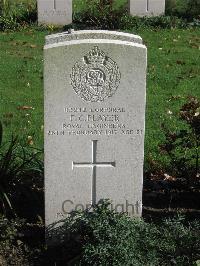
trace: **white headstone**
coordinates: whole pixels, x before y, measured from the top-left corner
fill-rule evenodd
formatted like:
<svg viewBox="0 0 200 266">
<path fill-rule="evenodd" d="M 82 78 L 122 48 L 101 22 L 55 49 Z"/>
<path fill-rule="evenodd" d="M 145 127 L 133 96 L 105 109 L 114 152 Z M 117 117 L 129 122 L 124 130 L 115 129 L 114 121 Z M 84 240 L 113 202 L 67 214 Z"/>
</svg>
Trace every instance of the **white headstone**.
<svg viewBox="0 0 200 266">
<path fill-rule="evenodd" d="M 165 12 L 165 0 L 129 0 L 130 12 L 131 15 L 136 16 L 156 16 L 163 15 Z"/>
<path fill-rule="evenodd" d="M 72 0 L 37 0 L 38 14 L 38 23 L 41 24 L 63 25 L 67 25 L 72 23 Z"/>
<path fill-rule="evenodd" d="M 46 41 L 51 43 L 45 45 L 44 51 L 45 113 L 45 174 L 46 224 L 48 225 L 62 218 L 72 211 L 79 209 L 85 209 L 92 204 L 96 204 L 100 199 L 110 199 L 114 210 L 121 212 L 127 212 L 132 216 L 141 216 L 142 208 L 142 194 L 143 172 L 145 105 L 146 81 L 146 47 L 141 44 L 141 37 L 117 32 L 95 31 L 82 31 L 69 34 L 60 34 L 56 36 L 47 36 Z"/>
</svg>

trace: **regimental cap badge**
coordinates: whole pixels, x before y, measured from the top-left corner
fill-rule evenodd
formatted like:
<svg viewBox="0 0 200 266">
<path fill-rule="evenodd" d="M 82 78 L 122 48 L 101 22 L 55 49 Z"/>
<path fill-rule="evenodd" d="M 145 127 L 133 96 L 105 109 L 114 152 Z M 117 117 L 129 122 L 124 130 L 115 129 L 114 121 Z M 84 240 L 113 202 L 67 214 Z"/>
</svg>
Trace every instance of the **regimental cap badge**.
<svg viewBox="0 0 200 266">
<path fill-rule="evenodd" d="M 84 56 L 81 61 L 76 63 L 72 69 L 71 78 L 71 84 L 75 92 L 84 100 L 90 102 L 101 102 L 105 99 L 112 96 L 118 88 L 120 81 L 121 76 L 118 65 L 101 50 L 96 46 L 91 50 Z"/>
</svg>

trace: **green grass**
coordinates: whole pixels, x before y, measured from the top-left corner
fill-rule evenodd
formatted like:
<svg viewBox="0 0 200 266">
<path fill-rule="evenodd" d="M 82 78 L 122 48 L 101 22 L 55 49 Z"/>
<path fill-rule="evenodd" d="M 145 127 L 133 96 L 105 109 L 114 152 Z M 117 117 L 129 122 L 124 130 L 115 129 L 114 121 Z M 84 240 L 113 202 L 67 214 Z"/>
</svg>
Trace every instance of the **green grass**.
<svg viewBox="0 0 200 266">
<path fill-rule="evenodd" d="M 157 148 L 159 143 L 163 140 L 164 135 L 161 130 L 161 125 L 163 122 L 173 129 L 178 130 L 181 125 L 176 119 L 179 109 L 186 100 L 186 96 L 190 95 L 200 97 L 200 67 L 199 63 L 200 59 L 199 47 L 200 37 L 200 30 L 194 30 L 189 29 L 185 30 L 170 30 L 148 31 L 139 32 L 148 48 L 148 61 L 147 84 L 147 97 L 146 120 L 146 155 L 152 153 L 152 157 L 158 161 L 160 158 L 160 153 Z M 171 110 L 172 115 L 168 114 Z"/>
<path fill-rule="evenodd" d="M 0 83 L 0 99 L 1 103 L 0 108 L 0 114 L 4 129 L 4 140 L 10 139 L 10 134 L 17 134 L 23 142 L 27 142 L 28 136 L 33 136 L 33 139 L 36 146 L 42 147 L 43 143 L 43 134 L 42 130 L 43 120 L 43 48 L 45 32 L 40 32 L 28 30 L 23 32 L 7 33 L 0 33 L 0 51 L 1 65 L 0 70 L 1 74 Z M 24 106 L 29 106 L 30 110 L 22 110 Z"/>
<path fill-rule="evenodd" d="M 179 128 L 180 124 L 174 118 L 176 113 L 185 101 L 185 97 L 189 95 L 200 97 L 200 68 L 199 64 L 200 60 L 199 46 L 200 40 L 200 29 L 171 30 L 161 29 L 159 30 L 144 30 L 134 33 L 142 36 L 144 41 L 148 48 L 147 98 L 146 121 L 146 133 L 145 152 L 146 156 L 150 154 L 155 159 L 160 159 L 160 154 L 158 148 L 158 144 L 162 141 L 164 136 L 161 130 L 161 125 L 164 121 L 172 128 Z M 9 140 L 12 133 L 17 134 L 23 143 L 27 143 L 28 136 L 32 136 L 35 147 L 43 147 L 43 53 L 44 37 L 49 32 L 30 29 L 18 32 L 0 33 L 0 57 L 1 61 L 0 70 L 1 75 L 0 80 L 0 118 L 3 122 L 4 132 L 4 141 Z M 27 106 L 33 108 L 29 110 L 22 110 L 18 108 L 23 106 Z M 172 115 L 168 114 L 168 111 L 172 111 Z"/>
</svg>

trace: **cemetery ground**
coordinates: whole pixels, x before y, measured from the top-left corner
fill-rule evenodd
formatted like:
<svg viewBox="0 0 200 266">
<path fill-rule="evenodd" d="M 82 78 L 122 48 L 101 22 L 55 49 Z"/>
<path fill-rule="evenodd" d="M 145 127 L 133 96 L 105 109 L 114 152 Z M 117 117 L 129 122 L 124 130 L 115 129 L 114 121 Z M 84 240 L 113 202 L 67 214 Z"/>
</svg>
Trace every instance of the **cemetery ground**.
<svg viewBox="0 0 200 266">
<path fill-rule="evenodd" d="M 3 132 L 0 161 L 1 165 L 1 209 L 2 215 L 0 223 L 1 237 L 0 262 L 3 266 L 6 260 L 9 265 L 53 265 L 66 265 L 69 260 L 74 266 L 80 259 L 83 265 L 126 265 L 130 262 L 134 265 L 197 265 L 200 247 L 199 238 L 199 198 L 200 200 L 198 151 L 199 145 L 199 102 L 200 92 L 199 88 L 200 80 L 199 54 L 200 30 L 195 28 L 181 29 L 146 29 L 134 32 L 142 37 L 148 49 L 147 98 L 146 115 L 144 185 L 143 202 L 144 206 L 143 213 L 144 221 L 131 220 L 122 215 L 117 215 L 107 209 L 107 202 L 100 205 L 92 215 L 85 213 L 79 213 L 65 223 L 65 227 L 59 229 L 64 236 L 64 244 L 47 252 L 44 243 L 43 179 L 43 53 L 44 37 L 51 32 L 33 27 L 15 32 L 0 32 L 1 47 L 0 52 L 1 61 L 0 70 L 1 102 L 0 109 Z M 171 220 L 160 221 L 167 217 L 176 217 Z M 186 215 L 177 218 L 177 214 Z M 54 234 L 60 233 L 53 230 Z"/>
</svg>

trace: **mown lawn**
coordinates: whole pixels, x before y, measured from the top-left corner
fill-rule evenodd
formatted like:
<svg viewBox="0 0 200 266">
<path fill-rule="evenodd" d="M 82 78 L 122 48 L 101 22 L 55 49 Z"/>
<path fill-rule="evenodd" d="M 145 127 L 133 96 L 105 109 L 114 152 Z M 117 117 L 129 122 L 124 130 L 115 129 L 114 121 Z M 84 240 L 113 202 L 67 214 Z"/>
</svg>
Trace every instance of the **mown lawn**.
<svg viewBox="0 0 200 266">
<path fill-rule="evenodd" d="M 150 155 L 155 159 L 160 159 L 160 153 L 157 145 L 163 141 L 163 133 L 161 129 L 161 125 L 164 121 L 171 128 L 180 128 L 180 124 L 174 119 L 176 114 L 188 95 L 200 97 L 200 44 L 200 29 L 170 30 L 160 29 L 162 30 L 144 30 L 134 33 L 142 36 L 144 41 L 148 48 L 147 98 L 146 121 L 146 140 L 145 151 L 146 157 Z M 46 31 L 40 31 L 37 29 L 28 29 L 18 32 L 0 33 L 0 106 L 0 119 L 3 123 L 4 133 L 4 141 L 8 141 L 12 134 L 18 135 L 21 142 L 39 148 L 43 148 L 43 53 L 44 37 L 49 33 Z M 30 135 L 32 139 L 30 142 Z"/>
<path fill-rule="evenodd" d="M 1 44 L 0 53 L 1 62 L 0 69 L 1 74 L 0 83 L 0 95 L 1 103 L 0 108 L 1 120 L 3 121 L 4 135 L 4 140 L 9 140 L 11 134 L 17 134 L 24 143 L 26 143 L 28 136 L 33 136 L 34 145 L 41 148 L 43 144 L 43 54 L 43 47 L 45 32 L 41 32 L 29 30 L 29 31 L 10 33 L 0 33 L 0 46 Z"/>
</svg>

